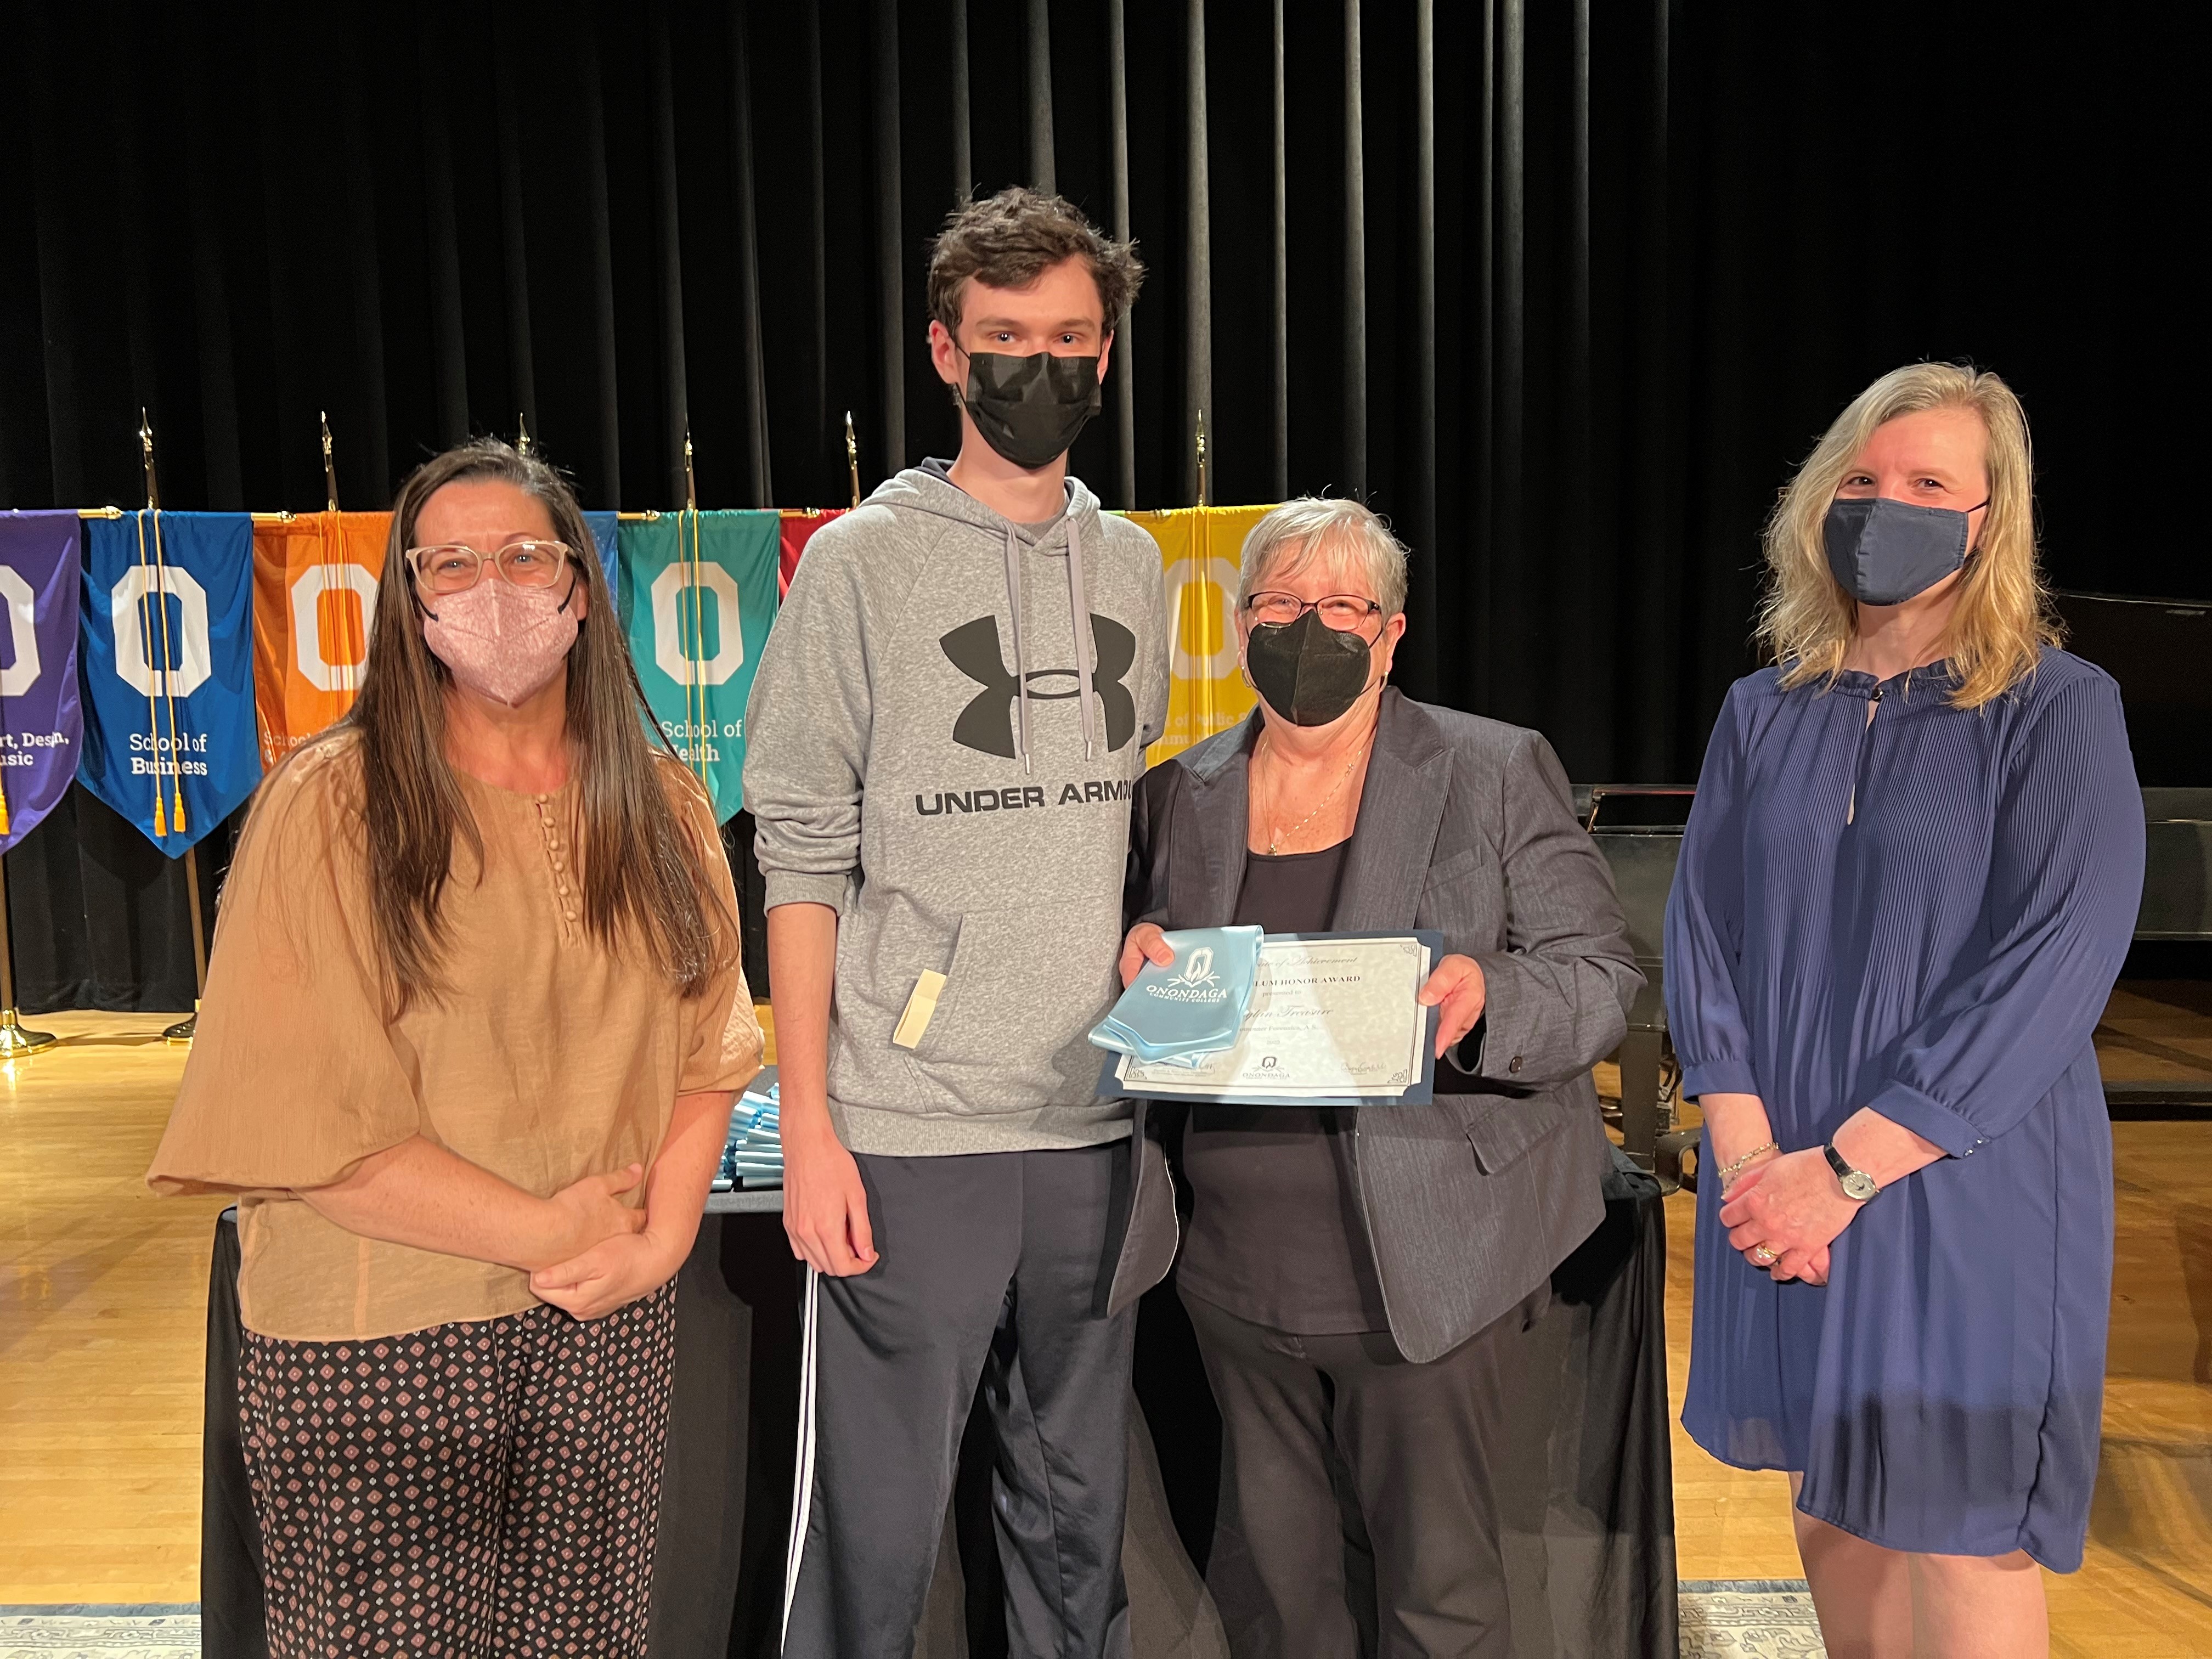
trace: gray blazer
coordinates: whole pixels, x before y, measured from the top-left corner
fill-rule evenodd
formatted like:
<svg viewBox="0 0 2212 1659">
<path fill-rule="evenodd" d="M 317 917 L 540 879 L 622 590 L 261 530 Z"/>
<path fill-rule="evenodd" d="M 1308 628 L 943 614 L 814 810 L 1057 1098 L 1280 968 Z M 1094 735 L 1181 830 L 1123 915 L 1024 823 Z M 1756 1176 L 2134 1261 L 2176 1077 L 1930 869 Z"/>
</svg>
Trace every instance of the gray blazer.
<svg viewBox="0 0 2212 1659">
<path fill-rule="evenodd" d="M 1333 923 L 1346 932 L 1429 927 L 1483 968 L 1487 996 L 1483 1020 L 1443 1061 L 1481 1081 L 1476 1092 L 1439 1096 L 1432 1106 L 1359 1110 L 1352 1143 L 1359 1206 L 1395 1341 L 1407 1358 L 1422 1362 L 1445 1353 L 1532 1291 L 1599 1224 L 1608 1154 L 1589 1068 L 1621 1042 L 1627 1009 L 1640 985 L 1607 864 L 1573 815 L 1569 783 L 1553 750 L 1538 732 L 1412 701 L 1387 689 Z M 1220 927 L 1232 921 L 1246 867 L 1248 760 L 1261 720 L 1253 717 L 1147 772 L 1135 794 L 1127 917 L 1169 927 Z M 1122 1307 L 1166 1273 L 1176 1237 L 1167 1167 L 1139 1103 L 1127 1232 L 1121 1241 L 1110 1304 Z"/>
</svg>

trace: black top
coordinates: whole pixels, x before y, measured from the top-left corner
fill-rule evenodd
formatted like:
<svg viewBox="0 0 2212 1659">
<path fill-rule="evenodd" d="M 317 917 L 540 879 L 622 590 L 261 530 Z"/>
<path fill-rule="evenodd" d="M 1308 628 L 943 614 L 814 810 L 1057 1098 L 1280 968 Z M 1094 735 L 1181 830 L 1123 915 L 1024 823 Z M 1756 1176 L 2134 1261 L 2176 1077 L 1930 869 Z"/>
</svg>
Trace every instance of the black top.
<svg viewBox="0 0 2212 1659">
<path fill-rule="evenodd" d="M 1201 1105 L 1193 1108 L 1182 1146 L 1182 1166 L 1195 1198 L 1194 1213 L 1177 1272 L 1181 1289 L 1248 1321 L 1300 1335 L 1386 1331 L 1389 1321 L 1356 1196 L 1351 1109 Z M 1329 931 L 1349 841 L 1317 852 L 1280 855 L 1249 854 L 1234 921 L 1279 933 Z"/>
</svg>

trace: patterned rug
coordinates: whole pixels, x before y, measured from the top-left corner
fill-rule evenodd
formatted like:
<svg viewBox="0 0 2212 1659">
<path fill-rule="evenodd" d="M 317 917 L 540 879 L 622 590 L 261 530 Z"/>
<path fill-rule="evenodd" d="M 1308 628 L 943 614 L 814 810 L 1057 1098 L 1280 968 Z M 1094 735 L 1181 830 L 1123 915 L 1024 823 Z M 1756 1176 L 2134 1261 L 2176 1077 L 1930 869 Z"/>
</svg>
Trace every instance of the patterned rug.
<svg viewBox="0 0 2212 1659">
<path fill-rule="evenodd" d="M 196 1605 L 64 1605 L 0 1607 L 0 1659 L 184 1659 L 200 1651 L 198 1613 Z M 1824 1654 L 1809 1595 L 1802 1580 L 1686 1581 L 1680 1587 L 1681 1659 L 1820 1659 Z"/>
<path fill-rule="evenodd" d="M 1825 1652 L 1808 1589 L 1803 1580 L 1754 1580 L 1684 1581 L 1680 1587 L 1680 1659 L 1824 1659 Z"/>
<path fill-rule="evenodd" d="M 147 1604 L 128 1605 L 58 1604 L 0 1607 L 0 1659 L 185 1659 L 200 1653 L 200 1620 L 197 1604 Z"/>
</svg>

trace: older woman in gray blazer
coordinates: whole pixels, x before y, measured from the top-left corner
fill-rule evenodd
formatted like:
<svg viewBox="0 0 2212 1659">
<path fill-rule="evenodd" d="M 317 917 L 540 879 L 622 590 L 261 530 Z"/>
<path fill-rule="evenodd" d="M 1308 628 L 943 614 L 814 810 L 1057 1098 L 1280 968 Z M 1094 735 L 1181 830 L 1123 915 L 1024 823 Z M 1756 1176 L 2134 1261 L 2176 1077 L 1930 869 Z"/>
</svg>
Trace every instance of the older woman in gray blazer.
<svg viewBox="0 0 2212 1659">
<path fill-rule="evenodd" d="M 1171 957 L 1161 928 L 1257 923 L 1273 933 L 1438 929 L 1448 950 L 1420 996 L 1441 1009 L 1435 1105 L 1352 1109 L 1193 1106 L 1180 1158 L 1194 1203 L 1177 1276 L 1224 1421 L 1223 1486 L 1208 1578 L 1237 1656 L 1510 1655 L 1511 1642 L 1491 1469 L 1516 1429 L 1514 1376 L 1526 1334 L 1547 1309 L 1551 1271 L 1597 1226 L 1608 1157 L 1589 1069 L 1620 1042 L 1638 977 L 1606 866 L 1575 817 L 1562 768 L 1538 733 L 1409 700 L 1385 684 L 1405 624 L 1405 552 L 1375 514 L 1354 501 L 1304 499 L 1267 514 L 1247 538 L 1235 614 L 1245 672 L 1261 699 L 1251 719 L 1151 769 L 1137 791 L 1123 978 Z"/>
</svg>

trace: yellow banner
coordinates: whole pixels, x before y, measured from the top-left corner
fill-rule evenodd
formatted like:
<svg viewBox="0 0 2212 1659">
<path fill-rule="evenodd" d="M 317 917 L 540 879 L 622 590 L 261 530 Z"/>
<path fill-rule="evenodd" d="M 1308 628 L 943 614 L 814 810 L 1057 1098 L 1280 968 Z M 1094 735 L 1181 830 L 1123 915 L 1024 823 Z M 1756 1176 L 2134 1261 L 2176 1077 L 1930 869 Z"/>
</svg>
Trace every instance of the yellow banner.
<svg viewBox="0 0 2212 1659">
<path fill-rule="evenodd" d="M 1147 763 L 1153 765 L 1242 720 L 1257 700 L 1241 676 L 1233 609 L 1245 538 L 1269 506 L 1196 507 L 1127 513 L 1127 519 L 1146 530 L 1160 545 L 1164 562 L 1171 650 L 1170 700 L 1164 735 L 1147 752 Z"/>
<path fill-rule="evenodd" d="M 389 513 L 322 512 L 254 525 L 253 579 L 255 698 L 264 766 L 271 769 L 301 744 L 345 715 L 358 692 L 374 617 L 377 583 L 384 568 Z"/>
</svg>

